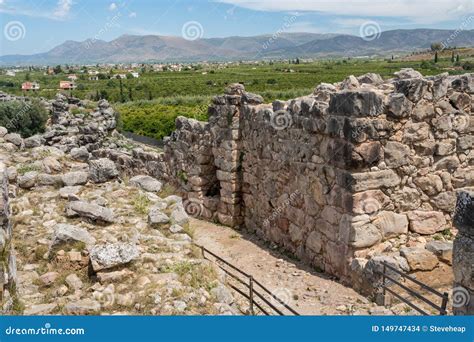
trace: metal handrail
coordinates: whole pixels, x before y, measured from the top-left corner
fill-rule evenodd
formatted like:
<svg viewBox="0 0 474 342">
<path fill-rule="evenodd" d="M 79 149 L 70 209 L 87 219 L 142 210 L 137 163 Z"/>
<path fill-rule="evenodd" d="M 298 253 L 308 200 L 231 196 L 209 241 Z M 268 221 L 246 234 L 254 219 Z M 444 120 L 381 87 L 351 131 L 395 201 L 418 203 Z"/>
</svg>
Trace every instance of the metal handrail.
<svg viewBox="0 0 474 342">
<path fill-rule="evenodd" d="M 229 267 L 233 270 L 236 271 L 248 279 L 248 283 L 239 278 L 238 276 L 232 273 L 217 262 L 215 262 L 219 268 L 223 270 L 227 274 L 239 282 L 247 288 L 248 288 L 248 294 L 236 286 L 230 284 L 229 286 L 245 298 L 249 300 L 251 315 L 254 315 L 254 306 L 266 315 L 270 315 L 267 310 L 263 309 L 262 307 L 255 299 L 256 296 L 279 315 L 285 315 L 285 313 L 280 310 L 274 305 L 261 293 L 255 289 L 255 285 L 256 285 L 282 305 L 293 314 L 298 316 L 300 314 L 275 295 L 259 282 L 253 278 L 253 276 L 241 270 L 227 261 L 202 246 L 198 246 L 201 250 L 203 257 L 208 260 L 214 261 L 206 258 L 206 253 L 214 257 L 215 259 Z"/>
<path fill-rule="evenodd" d="M 382 275 L 382 283 L 384 303 L 385 303 L 386 290 L 387 291 L 403 302 L 407 304 L 423 315 L 429 315 L 428 313 L 393 290 L 385 283 L 387 279 L 404 290 L 409 294 L 412 295 L 426 303 L 440 312 L 440 315 L 447 315 L 447 305 L 449 298 L 449 294 L 445 292 L 443 294 L 429 286 L 423 283 L 409 275 L 397 269 L 389 264 L 385 261 L 382 261 L 383 268 Z M 414 290 L 404 285 L 387 274 L 387 268 L 396 273 L 402 277 L 418 285 L 423 289 L 428 291 L 441 298 L 442 300 L 441 306 L 434 303 L 430 300 Z"/>
<path fill-rule="evenodd" d="M 418 280 L 409 275 L 402 272 L 386 262 L 387 261 L 383 261 L 386 267 L 387 267 L 398 274 L 420 286 L 424 289 L 427 290 L 440 297 L 442 297 L 445 295 L 434 289 L 422 283 Z"/>
</svg>

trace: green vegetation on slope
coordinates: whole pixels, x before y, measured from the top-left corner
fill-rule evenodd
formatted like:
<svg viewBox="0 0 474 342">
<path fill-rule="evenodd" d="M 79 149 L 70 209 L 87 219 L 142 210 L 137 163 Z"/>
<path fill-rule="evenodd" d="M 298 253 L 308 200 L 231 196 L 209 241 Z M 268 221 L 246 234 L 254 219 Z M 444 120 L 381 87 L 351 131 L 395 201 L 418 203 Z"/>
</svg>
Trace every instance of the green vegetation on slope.
<svg viewBox="0 0 474 342">
<path fill-rule="evenodd" d="M 171 104 L 164 104 L 163 101 L 156 100 L 148 101 L 143 100 L 141 101 L 133 102 L 117 106 L 123 125 L 123 130 L 132 132 L 136 134 L 152 137 L 159 140 L 168 135 L 175 129 L 175 119 L 179 116 L 184 116 L 193 118 L 202 121 L 207 121 L 207 108 L 209 101 L 193 103 Z"/>
</svg>

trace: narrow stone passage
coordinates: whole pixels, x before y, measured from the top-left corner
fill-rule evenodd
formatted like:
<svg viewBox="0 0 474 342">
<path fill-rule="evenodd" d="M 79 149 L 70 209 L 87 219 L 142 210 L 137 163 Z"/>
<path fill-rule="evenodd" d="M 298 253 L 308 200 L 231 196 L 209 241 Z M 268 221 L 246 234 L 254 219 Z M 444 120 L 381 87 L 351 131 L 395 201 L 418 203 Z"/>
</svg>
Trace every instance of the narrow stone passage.
<svg viewBox="0 0 474 342">
<path fill-rule="evenodd" d="M 324 274 L 315 272 L 297 261 L 289 258 L 278 251 L 270 248 L 254 236 L 250 236 L 230 228 L 199 220 L 191 219 L 191 226 L 194 231 L 194 238 L 196 243 L 205 247 L 218 255 L 253 276 L 280 297 L 290 297 L 289 305 L 294 308 L 302 315 L 312 315 L 387 314 L 389 311 L 372 303 L 352 289 L 341 284 Z"/>
</svg>

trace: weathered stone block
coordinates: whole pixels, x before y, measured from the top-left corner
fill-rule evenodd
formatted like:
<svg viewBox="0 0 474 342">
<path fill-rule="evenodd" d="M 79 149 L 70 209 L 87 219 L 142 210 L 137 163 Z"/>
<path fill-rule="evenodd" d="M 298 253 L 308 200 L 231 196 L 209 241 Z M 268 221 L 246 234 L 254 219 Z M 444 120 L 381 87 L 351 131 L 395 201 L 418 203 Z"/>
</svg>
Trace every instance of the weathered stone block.
<svg viewBox="0 0 474 342">
<path fill-rule="evenodd" d="M 398 118 L 402 118 L 407 117 L 410 115 L 413 108 L 413 103 L 407 99 L 405 95 L 398 93 L 394 94 L 391 94 L 388 99 L 388 112 L 391 117 Z"/>
<path fill-rule="evenodd" d="M 381 94 L 371 91 L 355 90 L 357 91 L 348 91 L 331 94 L 331 97 L 328 110 L 330 114 L 335 114 L 349 116 L 354 116 L 365 117 L 370 116 L 374 117 L 383 113 L 384 109 L 384 102 L 383 97 Z"/>
<path fill-rule="evenodd" d="M 407 216 L 403 214 L 399 214 L 389 211 L 385 211 L 378 214 L 372 223 L 381 231 L 384 238 L 388 238 L 402 234 L 408 234 L 408 221 Z"/>
<path fill-rule="evenodd" d="M 406 213 L 410 221 L 410 225 L 409 227 L 411 231 L 421 234 L 428 235 L 441 231 L 445 229 L 447 223 L 443 213 L 439 212 L 431 211 L 413 211 Z"/>
<path fill-rule="evenodd" d="M 384 160 L 387 166 L 391 168 L 396 168 L 410 163 L 410 158 L 411 150 L 409 146 L 396 142 L 388 141 L 384 147 Z"/>
<path fill-rule="evenodd" d="M 390 198 L 383 193 L 382 191 L 378 190 L 371 190 L 359 193 L 353 195 L 353 212 L 356 214 L 373 214 L 387 207 L 390 203 Z"/>
<path fill-rule="evenodd" d="M 367 190 L 378 189 L 386 187 L 393 187 L 399 185 L 401 180 L 397 173 L 392 170 L 384 170 L 380 171 L 369 172 L 359 173 L 353 173 L 349 180 L 348 188 L 355 192 L 363 191 Z"/>
<path fill-rule="evenodd" d="M 366 215 L 362 215 L 353 219 L 352 224 L 351 230 L 349 236 L 349 244 L 356 248 L 364 248 L 369 247 L 374 245 L 382 240 L 382 235 L 378 228 L 370 222 L 370 218 Z"/>
<path fill-rule="evenodd" d="M 445 262 L 449 264 L 452 264 L 453 254 L 453 244 L 452 242 L 444 241 L 439 241 L 433 240 L 426 244 L 425 248 L 436 255 L 440 260 Z"/>
<path fill-rule="evenodd" d="M 436 256 L 431 252 L 425 249 L 413 247 L 405 247 L 400 250 L 400 254 L 407 259 L 409 265 L 411 270 L 414 271 L 416 270 L 427 271 L 433 270 L 438 264 L 438 260 Z"/>
</svg>

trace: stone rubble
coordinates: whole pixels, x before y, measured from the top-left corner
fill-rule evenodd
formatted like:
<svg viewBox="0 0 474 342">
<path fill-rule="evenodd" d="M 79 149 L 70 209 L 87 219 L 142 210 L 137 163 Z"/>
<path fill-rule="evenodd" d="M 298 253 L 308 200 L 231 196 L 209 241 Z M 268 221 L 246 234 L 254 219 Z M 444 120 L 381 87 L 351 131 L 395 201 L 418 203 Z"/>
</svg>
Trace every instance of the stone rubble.
<svg viewBox="0 0 474 342">
<path fill-rule="evenodd" d="M 106 101 L 100 101 L 97 108 L 90 103 L 59 95 L 53 102 L 51 123 L 43 135 L 24 139 L 0 126 L 0 254 L 7 262 L 0 262 L 0 286 L 4 289 L 1 312 L 9 314 L 42 315 L 60 314 L 75 315 L 120 314 L 225 314 L 215 304 L 224 305 L 210 292 L 214 287 L 226 286 L 219 281 L 215 266 L 203 259 L 187 233 L 188 219 L 180 196 L 160 196 L 164 184 L 148 174 L 144 164 L 134 171 L 120 155 L 115 161 L 111 155 L 100 157 L 94 152 L 116 146 L 115 150 L 127 153 L 130 142 L 114 131 L 116 114 Z M 151 227 L 146 217 L 156 204 L 167 218 L 167 223 Z M 137 153 L 159 155 L 154 151 L 137 147 Z M 242 314 L 235 303 L 226 314 Z M 137 176 L 129 181 L 123 181 L 127 175 Z"/>
</svg>

